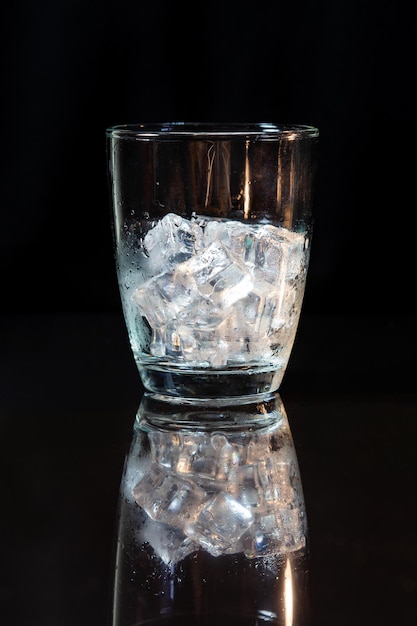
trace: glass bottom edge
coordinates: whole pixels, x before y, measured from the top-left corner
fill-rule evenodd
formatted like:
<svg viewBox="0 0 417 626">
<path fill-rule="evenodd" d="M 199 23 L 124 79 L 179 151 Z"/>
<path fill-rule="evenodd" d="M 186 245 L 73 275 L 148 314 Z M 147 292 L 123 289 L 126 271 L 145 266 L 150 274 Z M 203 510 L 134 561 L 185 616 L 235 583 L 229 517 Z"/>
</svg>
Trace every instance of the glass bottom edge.
<svg viewBox="0 0 417 626">
<path fill-rule="evenodd" d="M 194 399 L 203 398 L 240 397 L 255 396 L 272 393 L 278 391 L 284 375 L 284 368 L 272 370 L 258 369 L 234 369 L 229 371 L 219 370 L 183 370 L 167 369 L 160 367 L 144 366 L 137 364 L 143 385 L 147 391 L 171 397 Z"/>
</svg>

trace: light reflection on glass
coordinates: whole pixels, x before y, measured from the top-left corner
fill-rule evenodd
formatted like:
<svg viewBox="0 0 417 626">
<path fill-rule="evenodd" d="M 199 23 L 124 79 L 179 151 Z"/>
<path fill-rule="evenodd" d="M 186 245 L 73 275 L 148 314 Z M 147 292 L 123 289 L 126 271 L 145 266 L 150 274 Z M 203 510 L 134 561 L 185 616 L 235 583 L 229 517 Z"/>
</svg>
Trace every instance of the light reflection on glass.
<svg viewBox="0 0 417 626">
<path fill-rule="evenodd" d="M 285 618 L 285 626 L 293 626 L 293 608 L 294 610 L 293 601 L 294 601 L 293 594 L 293 585 L 291 563 L 290 559 L 287 560 L 284 576 L 284 596 Z"/>
<path fill-rule="evenodd" d="M 249 188 L 250 182 L 249 178 L 250 178 L 249 160 L 248 155 L 249 145 L 249 141 L 246 141 L 245 150 L 245 160 L 244 193 L 244 215 L 245 219 L 248 219 L 250 210 L 250 192 Z"/>
</svg>

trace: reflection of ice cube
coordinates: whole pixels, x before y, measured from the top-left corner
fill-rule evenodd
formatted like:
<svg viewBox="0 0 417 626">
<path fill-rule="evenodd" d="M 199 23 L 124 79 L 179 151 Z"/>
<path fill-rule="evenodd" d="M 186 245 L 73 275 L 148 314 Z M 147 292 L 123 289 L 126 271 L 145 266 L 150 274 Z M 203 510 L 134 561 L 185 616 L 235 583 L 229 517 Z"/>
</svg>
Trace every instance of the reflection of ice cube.
<svg viewBox="0 0 417 626">
<path fill-rule="evenodd" d="M 184 434 L 182 438 L 182 444 L 176 467 L 176 471 L 182 473 L 191 473 L 195 457 L 198 455 L 199 449 L 205 445 L 206 437 L 203 433 L 197 433 L 195 434 Z"/>
<path fill-rule="evenodd" d="M 155 552 L 163 562 L 169 565 L 174 565 L 186 557 L 199 549 L 199 545 L 185 535 L 181 530 L 165 524 L 147 520 L 144 526 L 142 536 L 143 540 L 149 542 Z"/>
<path fill-rule="evenodd" d="M 152 461 L 161 465 L 170 470 L 175 470 L 181 453 L 181 441 L 180 434 L 154 430 L 149 432 L 149 439 L 151 447 L 151 451 Z"/>
<path fill-rule="evenodd" d="M 279 518 L 282 535 L 282 542 L 284 547 L 284 551 L 293 551 L 305 546 L 306 540 L 306 536 L 305 538 L 307 528 L 305 515 L 299 503 L 295 505 L 280 508 L 279 513 Z"/>
<path fill-rule="evenodd" d="M 129 485 L 136 478 L 132 492 L 135 501 L 147 515 L 145 529 L 139 536 L 149 542 L 155 551 L 166 564 L 174 564 L 195 550 L 202 548 L 214 556 L 242 552 L 250 558 L 281 555 L 305 547 L 307 529 L 302 491 L 297 462 L 288 429 L 281 415 L 277 413 L 277 419 L 272 427 L 242 432 L 187 430 L 175 431 L 150 429 L 146 432 L 150 442 L 150 462 L 134 470 L 129 480 Z"/>
<path fill-rule="evenodd" d="M 194 457 L 192 465 L 192 472 L 202 478 L 223 481 L 228 477 L 233 468 L 239 465 L 243 449 L 235 444 L 230 444 L 224 435 L 214 433 L 205 446 L 200 448 L 198 454 Z"/>
<path fill-rule="evenodd" d="M 256 514 L 254 521 L 248 532 L 246 532 L 241 541 L 245 554 L 250 558 L 263 555 L 283 554 L 301 549 L 306 545 L 306 525 L 300 508 L 297 507 L 293 508 L 277 504 L 262 512 Z"/>
<path fill-rule="evenodd" d="M 245 554 L 251 558 L 262 555 L 263 556 L 281 552 L 280 545 L 280 531 L 277 524 L 276 516 L 272 513 L 261 516 L 257 516 L 250 530 L 242 538 L 242 543 Z"/>
<path fill-rule="evenodd" d="M 142 479 L 143 475 L 147 473 L 150 465 L 150 459 L 144 459 L 140 458 L 138 453 L 141 443 L 140 441 L 135 443 L 135 449 L 131 450 L 131 451 L 127 458 L 124 471 L 123 483 L 122 484 L 123 495 L 126 501 L 133 501 L 132 491 L 135 485 Z"/>
<path fill-rule="evenodd" d="M 257 466 L 258 478 L 263 499 L 267 502 L 280 502 L 281 504 L 294 502 L 295 495 L 291 480 L 292 468 L 291 464 L 286 462 L 278 462 L 272 459 L 259 460 Z"/>
<path fill-rule="evenodd" d="M 260 499 L 259 484 L 255 465 L 243 465 L 238 467 L 230 474 L 228 482 L 228 491 L 244 506 L 252 510 L 260 505 Z"/>
<path fill-rule="evenodd" d="M 162 484 L 166 475 L 165 471 L 157 465 L 153 464 L 148 471 L 132 489 L 132 493 L 134 500 L 148 512 L 148 508 L 153 509 L 147 505 L 152 503 L 150 497 L 154 491 L 156 491 Z"/>
<path fill-rule="evenodd" d="M 206 492 L 190 481 L 176 475 L 169 474 L 161 467 L 155 464 L 150 470 L 133 489 L 133 496 L 137 504 L 143 508 L 152 519 L 180 527 L 187 521 L 192 520 L 197 514 L 206 498 Z"/>
<path fill-rule="evenodd" d="M 238 543 L 241 536 L 249 527 L 253 521 L 252 513 L 228 493 L 221 492 L 214 496 L 209 502 L 200 512 L 195 522 L 187 525 L 185 530 L 187 535 L 197 541 L 214 556 L 218 556 L 226 552 L 231 553 L 240 551 Z"/>
</svg>

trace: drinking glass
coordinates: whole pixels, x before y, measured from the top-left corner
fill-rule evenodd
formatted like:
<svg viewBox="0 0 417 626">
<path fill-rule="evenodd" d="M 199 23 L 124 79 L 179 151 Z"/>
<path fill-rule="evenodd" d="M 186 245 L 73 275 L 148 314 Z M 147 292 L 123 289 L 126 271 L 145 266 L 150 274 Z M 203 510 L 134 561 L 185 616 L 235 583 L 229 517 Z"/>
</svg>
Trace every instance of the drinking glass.
<svg viewBox="0 0 417 626">
<path fill-rule="evenodd" d="M 312 126 L 263 123 L 238 124 L 176 123 L 121 125 L 107 129 L 107 147 L 117 273 L 122 305 L 132 351 L 145 389 L 164 396 L 189 401 L 228 397 L 240 398 L 277 391 L 287 368 L 300 316 L 309 261 L 312 230 L 312 204 L 318 130 Z"/>
<path fill-rule="evenodd" d="M 114 577 L 112 622 L 114 626 L 240 624 L 247 626 L 309 626 L 307 521 L 297 458 L 287 417 L 278 392 L 290 357 L 302 306 L 312 237 L 312 203 L 318 131 L 315 127 L 262 123 L 240 124 L 171 123 L 115 126 L 106 131 L 117 276 L 128 336 L 145 391 L 140 405 L 120 487 Z"/>
</svg>

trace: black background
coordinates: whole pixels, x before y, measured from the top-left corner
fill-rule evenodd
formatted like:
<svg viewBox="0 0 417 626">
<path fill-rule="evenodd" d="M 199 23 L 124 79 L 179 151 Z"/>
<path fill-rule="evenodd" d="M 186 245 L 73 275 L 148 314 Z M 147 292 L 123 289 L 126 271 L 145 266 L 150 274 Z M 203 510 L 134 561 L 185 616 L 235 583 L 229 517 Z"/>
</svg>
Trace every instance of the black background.
<svg viewBox="0 0 417 626">
<path fill-rule="evenodd" d="M 414 278 L 416 131 L 415 60 L 416 25 L 409 3 L 365 1 L 215 3 L 189 5 L 169 2 L 44 1 L 18 3 L 3 13 L 1 182 L 2 196 L 1 275 L 3 312 L 102 311 L 118 308 L 109 226 L 104 130 L 109 125 L 129 122 L 182 120 L 195 121 L 274 121 L 313 124 L 321 130 L 314 249 L 305 308 L 307 312 L 390 314 L 397 311 L 416 311 L 411 287 Z"/>
<path fill-rule="evenodd" d="M 114 267 L 106 174 L 105 127 L 119 123 L 157 121 L 270 121 L 311 124 L 321 129 L 312 255 L 303 314 L 296 345 L 281 392 L 292 425 L 304 483 L 314 557 L 312 567 L 317 626 L 411 625 L 416 623 L 415 459 L 417 407 L 415 353 L 416 132 L 417 128 L 415 85 L 417 32 L 412 3 L 363 0 L 311 2 L 199 3 L 57 0 L 25 1 L 2 9 L 0 275 L 1 292 L 0 431 L 1 458 L 0 541 L 0 623 L 5 626 L 105 626 L 107 622 L 113 527 L 118 485 L 135 413 L 142 393 L 123 326 Z"/>
</svg>

